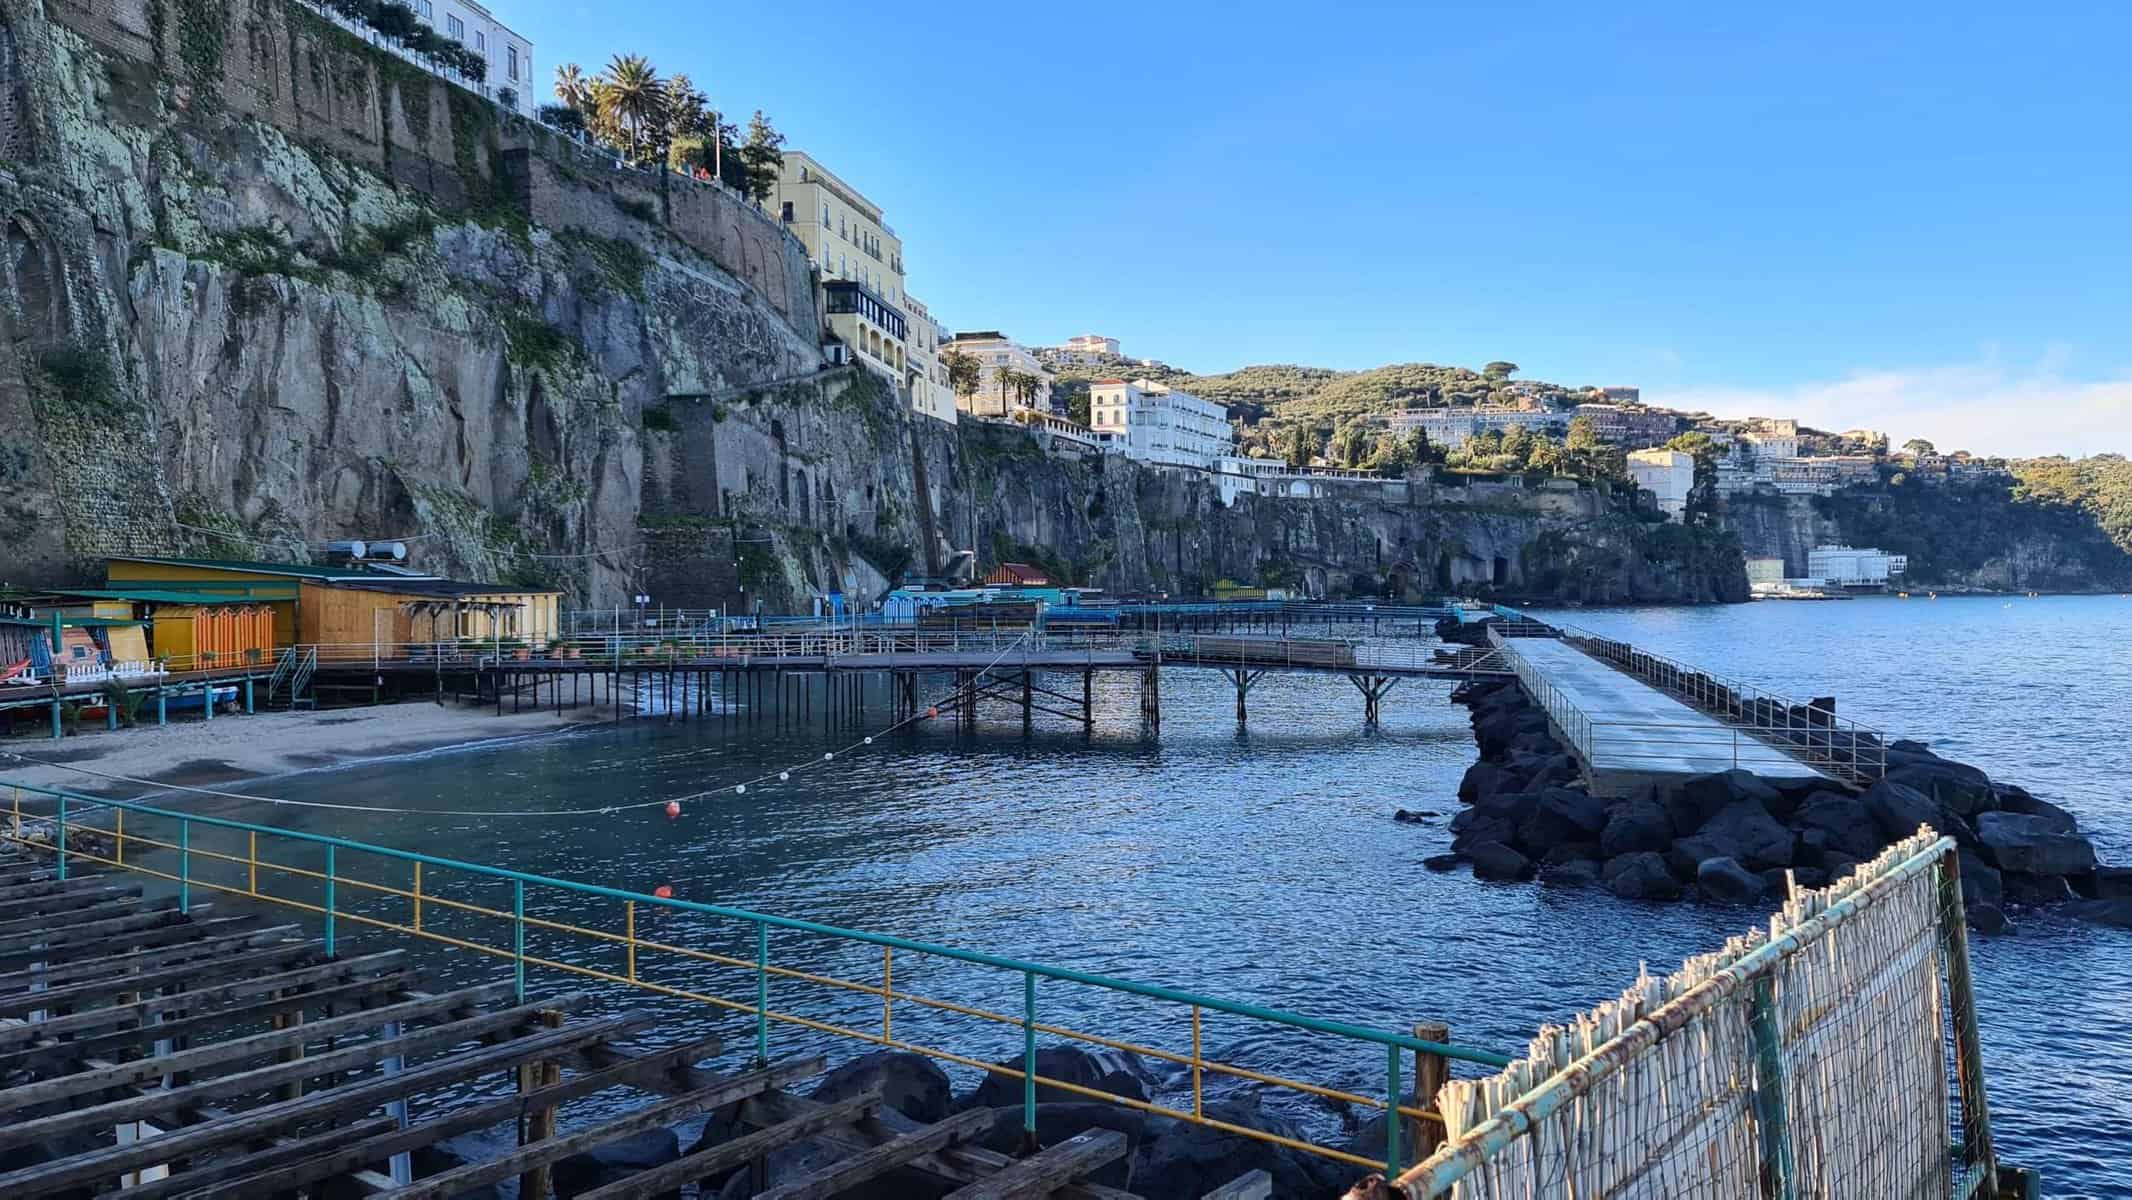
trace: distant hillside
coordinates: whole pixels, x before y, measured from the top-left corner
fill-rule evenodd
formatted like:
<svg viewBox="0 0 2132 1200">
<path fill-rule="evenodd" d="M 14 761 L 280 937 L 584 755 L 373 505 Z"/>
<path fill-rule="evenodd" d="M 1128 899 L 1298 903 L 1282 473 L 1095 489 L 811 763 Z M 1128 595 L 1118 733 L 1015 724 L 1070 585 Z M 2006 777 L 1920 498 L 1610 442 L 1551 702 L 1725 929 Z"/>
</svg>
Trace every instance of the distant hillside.
<svg viewBox="0 0 2132 1200">
<path fill-rule="evenodd" d="M 1466 368 L 1424 363 L 1401 363 L 1354 372 L 1292 364 L 1255 365 L 1220 374 L 1198 375 L 1163 364 L 1143 365 L 1127 358 L 1108 363 L 1055 366 L 1054 373 L 1064 382 L 1116 376 L 1152 379 L 1237 408 L 1239 416 L 1250 424 L 1269 416 L 1280 421 L 1334 422 L 1353 415 L 1382 414 L 1410 408 L 1510 403 L 1525 395 L 1553 399 L 1570 395 L 1572 388 L 1531 379 L 1513 381 L 1514 365 L 1511 373 L 1488 374 Z"/>
</svg>

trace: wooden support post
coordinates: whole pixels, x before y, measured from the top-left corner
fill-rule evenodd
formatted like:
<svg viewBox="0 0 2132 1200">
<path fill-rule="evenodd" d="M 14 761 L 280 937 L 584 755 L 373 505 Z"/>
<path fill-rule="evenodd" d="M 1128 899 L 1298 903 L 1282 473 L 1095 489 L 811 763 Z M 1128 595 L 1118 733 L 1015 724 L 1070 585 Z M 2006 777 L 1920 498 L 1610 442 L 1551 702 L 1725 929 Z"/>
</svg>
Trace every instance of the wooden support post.
<svg viewBox="0 0 2132 1200">
<path fill-rule="evenodd" d="M 1093 691 L 1092 686 L 1093 670 L 1083 670 L 1083 717 L 1084 733 L 1093 733 Z"/>
<path fill-rule="evenodd" d="M 1450 1078 L 1450 1060 L 1439 1054 L 1416 1051 L 1414 1055 L 1415 1098 L 1419 1107 L 1435 1111 L 1435 1095 Z M 1414 1161 L 1419 1162 L 1429 1157 L 1445 1141 L 1445 1128 L 1440 1120 L 1421 1119 L 1413 1122 L 1410 1127 Z M 1451 1035 L 1448 1024 L 1440 1022 L 1416 1022 L 1413 1027 L 1413 1036 L 1421 1040 L 1448 1044 Z"/>
<path fill-rule="evenodd" d="M 1033 732 L 1033 672 L 1025 669 L 1022 674 L 1022 685 L 1023 731 L 1025 736 Z"/>
<path fill-rule="evenodd" d="M 520 1095 L 559 1085 L 562 1081 L 561 1063 L 557 1061 L 536 1061 L 518 1068 Z M 556 1129 L 556 1107 L 545 1106 L 528 1111 L 522 1120 L 519 1141 L 521 1147 L 553 1137 Z M 530 1167 L 520 1178 L 518 1195 L 527 1200 L 546 1200 L 550 1190 L 551 1172 L 547 1164 Z M 564 1022 L 564 1014 L 557 1010 L 543 1010 L 540 1014 L 541 1023 L 549 1029 L 560 1029 Z"/>
</svg>

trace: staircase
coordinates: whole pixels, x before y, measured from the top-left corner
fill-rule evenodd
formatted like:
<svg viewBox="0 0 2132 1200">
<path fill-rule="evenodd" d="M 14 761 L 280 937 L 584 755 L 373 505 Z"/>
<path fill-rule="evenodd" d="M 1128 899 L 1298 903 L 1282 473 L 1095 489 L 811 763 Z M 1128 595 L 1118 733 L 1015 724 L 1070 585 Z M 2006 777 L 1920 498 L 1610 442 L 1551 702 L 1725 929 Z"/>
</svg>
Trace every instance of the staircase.
<svg viewBox="0 0 2132 1200">
<path fill-rule="evenodd" d="M 267 682 L 266 702 L 269 706 L 286 688 L 288 709 L 315 708 L 315 697 L 305 694 L 317 667 L 317 647 L 290 646 L 281 655 Z"/>
</svg>

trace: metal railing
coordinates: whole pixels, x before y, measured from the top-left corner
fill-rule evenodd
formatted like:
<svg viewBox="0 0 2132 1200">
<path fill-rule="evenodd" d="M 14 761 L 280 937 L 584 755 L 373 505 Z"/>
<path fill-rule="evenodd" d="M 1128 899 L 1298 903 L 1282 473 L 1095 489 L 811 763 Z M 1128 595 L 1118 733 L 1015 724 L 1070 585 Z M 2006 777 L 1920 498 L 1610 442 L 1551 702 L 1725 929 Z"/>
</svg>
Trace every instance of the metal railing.
<svg viewBox="0 0 2132 1200">
<path fill-rule="evenodd" d="M 1520 636 L 1557 637 L 1598 660 L 1604 662 L 1773 749 L 1783 751 L 1829 773 L 1857 783 L 1871 783 L 1885 773 L 1887 738 L 1883 731 L 1740 680 L 1718 675 L 1686 662 L 1643 650 L 1629 643 L 1566 624 L 1548 624 L 1511 609 L 1497 609 L 1506 619 L 1490 628 L 1491 643 L 1501 645 Z"/>
<path fill-rule="evenodd" d="M 1404 1099 L 1405 1056 L 1429 1056 L 1499 1069 L 1511 1060 L 1500 1054 L 1123 979 L 823 923 L 550 877 L 318 834 L 26 785 L 0 784 L 14 789 L 12 822 L 0 841 L 54 856 L 61 879 L 87 862 L 175 882 L 180 910 L 188 912 L 198 891 L 295 909 L 322 919 L 325 948 L 332 955 L 344 926 L 385 930 L 509 961 L 522 999 L 529 971 L 558 971 L 750 1017 L 755 1060 L 770 1061 L 773 1026 L 790 1026 L 928 1057 L 1020 1081 L 1024 1130 L 1035 1131 L 1038 1086 L 1311 1153 L 1347 1165 L 1397 1172 L 1402 1167 L 1401 1120 L 1390 1120 L 1384 1162 L 1309 1141 L 1221 1120 L 1206 1113 L 1209 1082 L 1239 1081 L 1421 1120 L 1441 1122 L 1441 1115 Z M 1378 1095 L 1288 1077 L 1209 1057 L 1204 1025 L 1217 1016 L 1382 1051 L 1385 1089 Z M 1037 1035 L 1138 1054 L 1188 1076 L 1191 1107 L 1121 1096 L 1038 1073 Z M 1169 1007 L 1183 1050 L 1082 1031 L 1043 1017 L 1042 984 L 1071 984 Z M 966 1018 L 966 1028 L 1012 1030 L 1021 1037 L 1020 1065 L 990 1062 L 976 1049 L 928 1045 L 905 1034 L 913 1014 Z M 896 980 L 935 976 L 942 962 L 978 969 L 990 980 L 1019 984 L 1019 1012 L 919 993 Z M 879 952 L 877 978 L 852 979 L 799 963 L 816 956 L 792 948 L 792 937 L 816 939 L 851 956 Z M 645 936 L 648 925 L 687 917 L 709 920 L 728 950 Z M 724 969 L 745 980 L 740 997 L 705 990 L 705 980 Z M 507 888 L 509 907 L 462 898 L 483 883 Z M 364 864 L 405 873 L 390 883 L 362 873 Z M 1337 1057 L 1328 1044 L 1304 1057 L 1321 1064 Z M 309 853 L 316 865 L 286 861 L 293 847 Z M 772 934 L 788 939 L 779 962 L 772 959 Z M 570 921 L 540 914 L 574 903 Z M 814 1016 L 797 1010 L 810 1000 L 831 1010 Z M 552 949 L 529 948 L 529 936 L 552 940 Z M 854 1024 L 859 1012 L 878 1012 L 878 1022 Z M 613 927 L 586 924 L 603 914 Z M 773 984 L 786 1003 L 772 1006 Z"/>
</svg>

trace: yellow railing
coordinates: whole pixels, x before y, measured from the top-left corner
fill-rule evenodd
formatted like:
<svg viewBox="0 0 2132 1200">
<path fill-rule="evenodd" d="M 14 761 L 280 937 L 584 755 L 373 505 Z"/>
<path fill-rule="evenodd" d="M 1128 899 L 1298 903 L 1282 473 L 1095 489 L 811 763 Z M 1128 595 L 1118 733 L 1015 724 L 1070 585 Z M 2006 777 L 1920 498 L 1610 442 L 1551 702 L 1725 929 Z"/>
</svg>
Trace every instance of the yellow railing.
<svg viewBox="0 0 2132 1200">
<path fill-rule="evenodd" d="M 14 794 L 13 824 L 1 841 L 58 856 L 63 871 L 68 862 L 107 865 L 180 884 L 182 904 L 194 888 L 323 916 L 329 954 L 339 921 L 390 932 L 514 962 L 522 990 L 527 967 L 551 970 L 755 1017 L 757 1059 L 767 1060 L 771 1022 L 868 1043 L 1023 1081 L 1027 1126 L 1033 1131 L 1036 1086 L 1191 1123 L 1373 1170 L 1397 1163 L 1400 1121 L 1393 1121 L 1387 1161 L 1210 1117 L 1206 1111 L 1208 1076 L 1244 1081 L 1365 1108 L 1441 1125 L 1436 1111 L 1398 1101 L 1401 1052 L 1495 1064 L 1500 1056 L 1248 1006 L 913 942 L 653 896 L 644 896 L 302 833 L 18 786 Z M 1387 1049 L 1388 1092 L 1378 1097 L 1261 1071 L 1205 1056 L 1202 1021 L 1208 1010 L 1373 1042 Z M 1037 975 L 1177 1002 L 1189 1010 L 1189 1052 L 1180 1052 L 1035 1019 L 1035 983 Z M 1035 1037 L 1040 1035 L 1126 1052 L 1184 1069 L 1190 1080 L 1190 1109 L 1123 1096 L 1035 1073 Z M 897 952 L 916 957 L 935 956 L 1022 971 L 1028 983 L 1026 1010 L 1018 1015 L 895 987 Z M 1024 1064 L 1018 1068 L 896 1034 L 897 1005 L 963 1017 L 1024 1032 Z M 883 956 L 878 983 L 769 962 L 767 933 L 773 922 L 781 928 L 880 943 Z M 642 936 L 637 909 L 644 905 L 756 923 L 758 954 L 751 959 Z M 769 1005 L 768 984 L 773 979 L 880 1000 L 879 1029 L 862 1028 Z M 620 901 L 620 931 L 525 914 L 523 904 L 528 882 Z M 647 959 L 701 964 L 752 973 L 757 981 L 753 1002 L 648 978 Z M 439 866 L 513 881 L 514 909 L 508 910 L 439 893 L 434 885 Z M 620 949 L 620 970 L 526 952 L 527 930 Z M 337 848 L 404 860 L 413 867 L 406 887 L 350 874 L 335 864 Z M 260 834 L 326 844 L 325 870 L 260 857 Z M 474 918 L 485 929 L 503 928 L 507 944 L 437 928 L 439 911 Z M 192 844 L 191 824 L 245 833 L 243 853 Z M 340 890 L 405 903 L 404 917 L 354 911 L 339 898 Z M 261 885 L 261 873 L 319 885 L 322 904 Z M 181 825 L 178 842 L 146 836 L 141 832 L 143 814 Z M 62 798 L 53 816 L 24 810 L 25 790 Z M 241 883 L 204 878 L 194 862 L 225 865 Z M 66 814 L 69 801 L 77 814 L 108 807 L 110 828 Z M 177 872 L 145 861 L 152 852 L 178 856 Z M 40 826 L 52 829 L 50 841 L 33 836 Z"/>
</svg>

